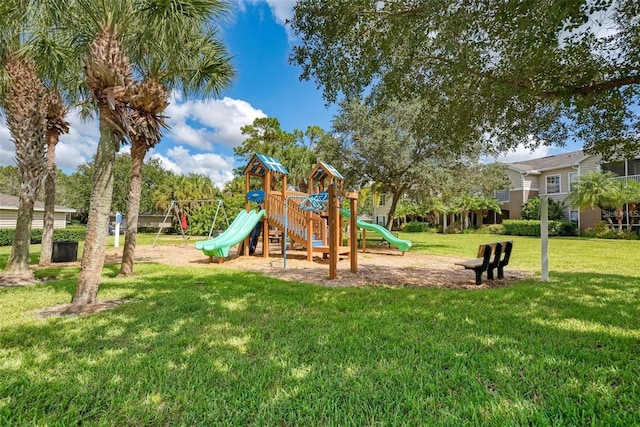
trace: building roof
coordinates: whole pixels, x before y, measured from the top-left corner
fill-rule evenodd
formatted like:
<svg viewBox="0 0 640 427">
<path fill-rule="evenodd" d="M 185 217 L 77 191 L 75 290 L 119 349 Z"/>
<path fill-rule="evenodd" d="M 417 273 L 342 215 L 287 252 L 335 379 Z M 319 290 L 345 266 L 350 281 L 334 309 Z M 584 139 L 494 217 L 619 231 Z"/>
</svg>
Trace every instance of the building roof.
<svg viewBox="0 0 640 427">
<path fill-rule="evenodd" d="M 319 161 L 316 165 L 310 174 L 313 180 L 322 180 L 328 177 L 336 178 L 340 180 L 344 180 L 344 177 L 338 172 L 336 168 L 331 165 L 321 161 Z"/>
<path fill-rule="evenodd" d="M 266 170 L 270 170 L 288 175 L 288 171 L 286 169 L 278 160 L 268 156 L 256 153 L 252 157 L 245 168 L 244 173 L 248 173 L 255 176 L 264 176 Z"/>
<path fill-rule="evenodd" d="M 9 210 L 18 210 L 19 204 L 19 197 L 5 194 L 0 194 L 0 209 Z M 76 209 L 60 206 L 55 206 L 54 211 L 56 212 L 75 213 Z M 34 211 L 44 212 L 44 203 L 42 202 L 36 201 L 34 205 Z"/>
<path fill-rule="evenodd" d="M 561 168 L 574 166 L 589 156 L 581 150 L 571 152 L 548 156 L 540 158 L 530 159 L 523 161 L 508 163 L 506 164 L 510 167 L 524 172 L 527 171 L 542 171 Z"/>
</svg>

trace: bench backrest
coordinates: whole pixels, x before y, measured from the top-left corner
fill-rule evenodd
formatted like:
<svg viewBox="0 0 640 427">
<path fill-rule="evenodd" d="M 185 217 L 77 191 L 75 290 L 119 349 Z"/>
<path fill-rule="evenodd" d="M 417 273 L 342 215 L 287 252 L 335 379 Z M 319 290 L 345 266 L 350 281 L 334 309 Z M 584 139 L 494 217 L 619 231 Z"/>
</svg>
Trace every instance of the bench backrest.
<svg viewBox="0 0 640 427">
<path fill-rule="evenodd" d="M 513 242 L 511 241 L 504 241 L 502 242 L 496 242 L 489 244 L 483 244 L 479 245 L 477 256 L 478 258 L 482 258 L 484 254 L 485 249 L 486 245 L 490 247 L 491 255 L 495 254 L 498 243 L 501 245 L 501 252 L 504 256 L 503 255 L 503 260 L 507 262 L 510 256 L 512 248 Z"/>
<path fill-rule="evenodd" d="M 507 242 L 502 242 L 503 256 L 502 260 L 500 261 L 500 265 L 504 266 L 508 265 L 513 245 L 513 241 L 505 241 Z"/>
<path fill-rule="evenodd" d="M 486 270 L 490 262 L 492 253 L 492 249 L 490 244 L 486 244 L 484 245 L 480 245 L 478 258 L 483 258 L 482 269 L 482 271 Z M 479 253 L 482 252 L 482 254 Z"/>
</svg>

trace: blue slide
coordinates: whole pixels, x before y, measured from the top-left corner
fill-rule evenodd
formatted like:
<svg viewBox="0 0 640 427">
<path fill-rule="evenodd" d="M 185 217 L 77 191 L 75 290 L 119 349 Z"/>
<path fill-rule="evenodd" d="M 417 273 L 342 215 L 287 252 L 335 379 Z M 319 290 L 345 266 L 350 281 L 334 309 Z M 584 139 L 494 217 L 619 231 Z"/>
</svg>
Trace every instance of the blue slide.
<svg viewBox="0 0 640 427">
<path fill-rule="evenodd" d="M 227 229 L 220 235 L 210 240 L 196 242 L 195 248 L 203 251 L 204 255 L 220 257 L 227 257 L 231 247 L 239 243 L 252 233 L 256 226 L 267 213 L 264 209 L 259 212 L 253 210 L 249 212 L 242 210 Z"/>
<path fill-rule="evenodd" d="M 374 231 L 378 233 L 387 241 L 391 244 L 397 247 L 400 251 L 405 252 L 412 246 L 412 242 L 408 240 L 400 239 L 396 237 L 390 232 L 386 228 L 376 224 L 372 224 L 361 220 L 356 218 L 357 227 L 370 231 Z M 344 209 L 340 209 L 340 214 L 350 219 L 350 212 Z"/>
</svg>

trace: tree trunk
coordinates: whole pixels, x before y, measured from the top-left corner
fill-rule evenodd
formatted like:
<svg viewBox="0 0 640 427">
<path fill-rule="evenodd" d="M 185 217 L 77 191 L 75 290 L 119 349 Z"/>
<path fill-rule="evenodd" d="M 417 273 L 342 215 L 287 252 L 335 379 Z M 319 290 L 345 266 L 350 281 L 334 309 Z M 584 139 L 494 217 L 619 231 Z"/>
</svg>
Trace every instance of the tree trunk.
<svg viewBox="0 0 640 427">
<path fill-rule="evenodd" d="M 147 150 L 145 144 L 132 142 L 131 153 L 131 157 L 132 163 L 130 189 L 128 197 L 127 226 L 120 272 L 117 276 L 130 276 L 134 274 L 133 268 L 139 216 L 142 185 L 142 167 Z"/>
<path fill-rule="evenodd" d="M 392 201 L 387 217 L 386 227 L 389 231 L 392 229 L 394 216 L 396 211 L 397 205 L 401 197 L 404 192 L 404 189 L 403 191 L 397 192 L 392 193 Z"/>
<path fill-rule="evenodd" d="M 617 208 L 616 211 L 616 218 L 618 225 L 618 232 L 622 232 L 623 227 L 622 226 L 623 221 L 624 217 L 624 213 L 623 209 L 619 208 Z"/>
<path fill-rule="evenodd" d="M 43 225 L 40 259 L 39 266 L 50 266 L 53 249 L 53 237 L 54 231 L 55 209 L 56 176 L 55 157 L 55 151 L 58 140 L 58 133 L 54 131 L 47 131 L 47 167 L 44 184 L 45 194 Z"/>
<path fill-rule="evenodd" d="M 29 254 L 31 229 L 33 214 L 33 210 L 35 199 L 35 193 L 30 189 L 27 194 L 21 194 L 19 200 L 19 206 L 15 233 L 11 253 L 4 271 L 6 273 L 23 275 L 25 279 L 31 279 L 35 278 L 34 273 L 29 268 Z"/>
<path fill-rule="evenodd" d="M 105 256 L 105 249 L 108 232 L 108 224 L 113 192 L 115 157 L 119 143 L 119 138 L 107 122 L 108 112 L 100 111 L 100 138 L 95 159 L 95 170 L 88 219 L 86 239 L 81 264 L 81 268 L 78 279 L 78 285 L 72 303 L 71 311 L 96 302 Z"/>
</svg>

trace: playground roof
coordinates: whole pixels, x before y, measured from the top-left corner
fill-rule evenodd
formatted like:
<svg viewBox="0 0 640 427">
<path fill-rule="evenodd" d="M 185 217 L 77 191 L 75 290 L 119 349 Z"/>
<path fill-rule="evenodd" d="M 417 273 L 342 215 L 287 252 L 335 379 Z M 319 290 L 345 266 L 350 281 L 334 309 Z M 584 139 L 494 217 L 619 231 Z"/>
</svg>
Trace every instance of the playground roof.
<svg viewBox="0 0 640 427">
<path fill-rule="evenodd" d="M 321 161 L 316 164 L 316 165 L 312 171 L 311 178 L 315 180 L 322 180 L 329 176 L 342 180 L 344 180 L 344 178 L 333 166 Z"/>
<path fill-rule="evenodd" d="M 245 169 L 244 174 L 248 173 L 255 176 L 262 176 L 265 174 L 266 170 L 270 170 L 288 175 L 288 171 L 286 169 L 278 160 L 271 157 L 260 154 L 254 154 L 248 163 Z"/>
</svg>

